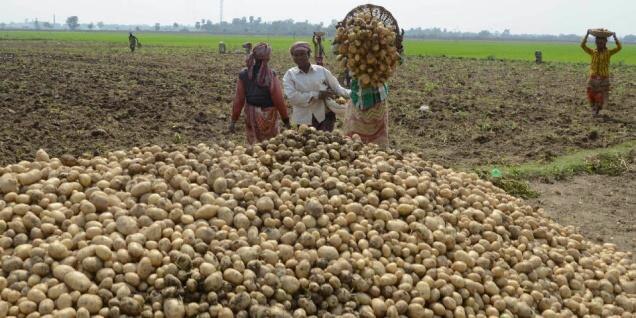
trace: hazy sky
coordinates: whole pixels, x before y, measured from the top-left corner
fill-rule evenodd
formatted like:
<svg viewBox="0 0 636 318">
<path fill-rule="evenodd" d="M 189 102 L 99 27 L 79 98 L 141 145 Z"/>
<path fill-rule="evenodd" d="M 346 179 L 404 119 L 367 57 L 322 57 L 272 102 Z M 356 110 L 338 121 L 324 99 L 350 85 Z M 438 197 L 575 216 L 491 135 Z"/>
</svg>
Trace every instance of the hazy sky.
<svg viewBox="0 0 636 318">
<path fill-rule="evenodd" d="M 547 33 L 551 34 L 568 33 L 583 34 L 587 28 L 606 27 L 622 35 L 629 33 L 636 34 L 636 0 L 423 0 L 396 0 L 388 1 L 378 0 L 373 3 L 385 6 L 395 15 L 403 28 L 418 27 L 438 27 L 464 31 L 496 30 L 501 31 L 507 28 L 513 33 Z M 219 0 L 0 0 L 0 22 L 22 22 L 26 19 L 32 20 L 51 21 L 54 13 L 58 23 L 63 22 L 68 16 L 77 15 L 81 23 L 103 21 L 107 23 L 134 24 L 171 24 L 175 22 L 182 24 L 191 24 L 203 18 L 219 22 Z M 293 0 L 224 0 L 224 22 L 236 17 L 249 16 L 262 17 L 264 21 L 291 19 L 298 21 L 323 22 L 327 24 L 333 19 L 341 20 L 352 7 L 367 2 L 348 0 L 313 0 L 309 1 Z"/>
</svg>

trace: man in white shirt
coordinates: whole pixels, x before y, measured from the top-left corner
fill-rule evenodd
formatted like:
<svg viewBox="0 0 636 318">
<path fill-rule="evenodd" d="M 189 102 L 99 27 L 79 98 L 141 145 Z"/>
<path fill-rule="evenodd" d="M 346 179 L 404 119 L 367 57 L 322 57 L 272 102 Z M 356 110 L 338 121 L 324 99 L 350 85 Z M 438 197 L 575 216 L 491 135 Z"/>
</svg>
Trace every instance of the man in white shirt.
<svg viewBox="0 0 636 318">
<path fill-rule="evenodd" d="M 325 99 L 337 97 L 337 95 L 349 98 L 350 91 L 342 87 L 330 71 L 323 67 L 318 65 L 312 65 L 310 61 L 311 50 L 308 42 L 297 42 L 291 47 L 290 52 L 297 66 L 290 69 L 286 72 L 283 78 L 283 83 L 284 93 L 293 109 L 292 112 L 292 120 L 295 124 L 300 125 L 304 124 L 312 126 L 319 130 L 330 131 L 334 130 L 335 118 L 335 114 L 328 109 L 325 103 Z"/>
</svg>

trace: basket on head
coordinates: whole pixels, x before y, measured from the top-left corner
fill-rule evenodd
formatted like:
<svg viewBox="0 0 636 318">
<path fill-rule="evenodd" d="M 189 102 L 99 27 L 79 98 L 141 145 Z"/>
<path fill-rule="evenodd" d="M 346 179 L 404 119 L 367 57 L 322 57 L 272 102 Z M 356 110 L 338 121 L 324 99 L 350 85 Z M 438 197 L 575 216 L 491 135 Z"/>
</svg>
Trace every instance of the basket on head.
<svg viewBox="0 0 636 318">
<path fill-rule="evenodd" d="M 394 31 L 396 35 L 395 46 L 398 50 L 400 54 L 403 53 L 403 47 L 402 43 L 404 34 L 404 30 L 400 29 L 397 21 L 389 11 L 385 8 L 381 6 L 370 4 L 366 4 L 358 6 L 353 9 L 347 14 L 343 20 L 337 23 L 336 28 L 343 26 L 345 26 L 348 20 L 353 19 L 355 14 L 359 12 L 368 10 L 371 14 L 373 16 L 384 23 L 388 27 Z"/>
<path fill-rule="evenodd" d="M 610 31 L 606 29 L 600 28 L 596 28 L 598 29 L 592 29 L 590 30 L 590 34 L 598 38 L 607 38 L 611 36 L 612 36 L 613 33 Z"/>
</svg>

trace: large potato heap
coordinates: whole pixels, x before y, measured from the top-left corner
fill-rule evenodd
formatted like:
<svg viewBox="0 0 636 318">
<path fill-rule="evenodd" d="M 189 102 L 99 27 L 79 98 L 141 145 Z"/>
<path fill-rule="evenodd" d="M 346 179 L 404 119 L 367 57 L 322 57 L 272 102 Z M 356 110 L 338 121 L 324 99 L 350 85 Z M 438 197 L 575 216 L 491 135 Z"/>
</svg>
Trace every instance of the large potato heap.
<svg viewBox="0 0 636 318">
<path fill-rule="evenodd" d="M 398 51 L 395 45 L 396 36 L 395 32 L 376 17 L 372 15 L 370 9 L 362 11 L 357 11 L 352 18 L 346 19 L 344 25 L 339 27 L 336 32 L 335 42 L 338 47 L 338 58 L 343 68 L 348 68 L 351 72 L 352 76 L 359 79 L 363 87 L 376 87 L 386 82 L 395 70 L 400 58 Z"/>
<path fill-rule="evenodd" d="M 291 317 L 466 317 L 470 316 L 561 317 L 592 315 L 633 317 L 636 304 L 636 266 L 612 245 L 593 245 L 573 230 L 550 221 L 543 214 L 471 174 L 453 172 L 409 154 L 405 156 L 302 127 L 254 148 L 198 145 L 177 152 L 154 146 L 110 153 L 106 157 L 50 159 L 44 151 L 38 151 L 35 162 L 23 162 L 0 169 L 0 190 L 4 198 L 0 203 L 0 317 Z"/>
</svg>

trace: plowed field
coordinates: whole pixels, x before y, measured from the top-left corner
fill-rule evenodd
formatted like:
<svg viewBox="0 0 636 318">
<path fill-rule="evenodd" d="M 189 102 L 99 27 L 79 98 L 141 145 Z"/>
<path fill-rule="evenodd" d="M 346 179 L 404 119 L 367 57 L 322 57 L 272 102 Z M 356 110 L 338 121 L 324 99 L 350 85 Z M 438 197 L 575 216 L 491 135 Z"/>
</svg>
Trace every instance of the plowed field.
<svg viewBox="0 0 636 318">
<path fill-rule="evenodd" d="M 219 55 L 206 49 L 146 47 L 132 54 L 123 47 L 110 44 L 32 41 L 0 41 L 0 111 L 2 118 L 0 129 L 0 165 L 32 158 L 37 148 L 44 148 L 52 155 L 93 153 L 148 144 L 215 142 L 229 140 L 243 142 L 242 132 L 230 136 L 226 131 L 237 73 L 243 65 L 243 55 Z M 616 144 L 636 137 L 636 66 L 614 66 L 613 90 L 609 106 L 603 117 L 591 117 L 585 97 L 586 66 L 581 64 L 550 64 L 538 65 L 517 61 L 409 57 L 390 83 L 391 133 L 393 147 L 422 152 L 433 160 L 449 166 L 520 163 L 531 160 L 548 160 L 555 156 L 579 149 L 596 148 Z M 288 55 L 277 51 L 271 64 L 281 73 L 293 65 Z M 418 110 L 423 104 L 431 108 L 427 113 Z"/>
</svg>

